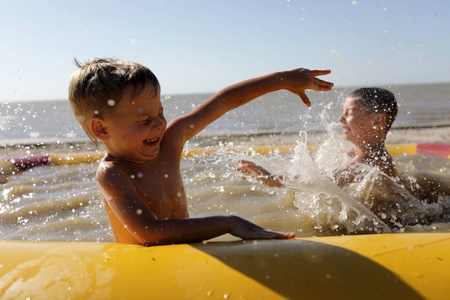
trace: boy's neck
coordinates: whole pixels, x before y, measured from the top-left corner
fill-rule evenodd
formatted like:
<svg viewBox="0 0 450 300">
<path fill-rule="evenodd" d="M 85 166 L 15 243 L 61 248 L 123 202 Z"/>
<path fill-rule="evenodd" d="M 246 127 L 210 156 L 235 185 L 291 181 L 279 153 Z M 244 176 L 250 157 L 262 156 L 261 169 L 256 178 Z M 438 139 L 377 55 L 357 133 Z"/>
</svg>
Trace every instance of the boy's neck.
<svg viewBox="0 0 450 300">
<path fill-rule="evenodd" d="M 356 145 L 357 155 L 360 156 L 368 156 L 380 154 L 384 153 L 386 150 L 385 145 L 383 140 L 382 142 L 372 143 L 363 143 L 359 145 Z"/>
<path fill-rule="evenodd" d="M 148 164 L 148 162 L 138 161 L 134 161 L 129 159 L 114 155 L 108 152 L 106 153 L 105 159 L 108 161 L 114 161 L 120 163 L 124 165 L 133 166 L 131 167 L 141 166 L 145 164 Z"/>
</svg>

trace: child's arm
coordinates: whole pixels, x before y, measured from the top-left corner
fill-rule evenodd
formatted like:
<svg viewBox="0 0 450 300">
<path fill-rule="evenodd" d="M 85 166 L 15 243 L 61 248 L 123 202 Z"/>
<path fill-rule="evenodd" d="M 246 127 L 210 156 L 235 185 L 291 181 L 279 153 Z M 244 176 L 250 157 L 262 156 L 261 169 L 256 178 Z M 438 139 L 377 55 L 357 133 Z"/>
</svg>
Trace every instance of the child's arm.
<svg viewBox="0 0 450 300">
<path fill-rule="evenodd" d="M 351 170 L 351 166 L 348 166 L 345 168 L 338 169 L 333 171 L 332 176 L 333 181 L 340 187 L 342 188 L 349 184 L 353 182 L 356 176 L 360 173 L 355 170 Z"/>
<path fill-rule="evenodd" d="M 240 166 L 235 170 L 245 175 L 253 177 L 264 184 L 270 187 L 283 187 L 284 185 L 283 181 L 284 179 L 282 175 L 274 175 L 269 172 L 260 166 L 255 164 L 251 161 L 241 160 L 240 162 L 239 160 Z"/>
<path fill-rule="evenodd" d="M 311 89 L 318 91 L 330 91 L 334 83 L 326 82 L 315 77 L 317 76 L 329 74 L 330 70 L 319 70 L 297 69 L 296 70 L 274 73 L 245 81 L 235 84 L 224 89 L 216 94 L 210 99 L 195 109 L 189 114 L 176 119 L 168 126 L 167 134 L 170 132 L 177 135 L 176 137 L 172 136 L 173 139 L 177 140 L 183 144 L 211 123 L 229 111 L 265 94 L 275 91 L 284 89 L 300 96 L 303 102 L 309 107 L 311 103 L 304 90 Z"/>
<path fill-rule="evenodd" d="M 101 190 L 103 200 L 107 202 L 114 214 L 127 229 L 138 241 L 147 246 L 161 244 L 186 243 L 199 242 L 213 238 L 227 233 L 243 239 L 286 239 L 295 237 L 295 233 L 281 233 L 264 230 L 263 228 L 241 218 L 236 216 L 217 216 L 201 218 L 194 218 L 163 220 L 159 220 L 149 207 L 143 202 L 128 175 L 117 169 L 105 169 L 97 173 L 97 181 Z"/>
</svg>

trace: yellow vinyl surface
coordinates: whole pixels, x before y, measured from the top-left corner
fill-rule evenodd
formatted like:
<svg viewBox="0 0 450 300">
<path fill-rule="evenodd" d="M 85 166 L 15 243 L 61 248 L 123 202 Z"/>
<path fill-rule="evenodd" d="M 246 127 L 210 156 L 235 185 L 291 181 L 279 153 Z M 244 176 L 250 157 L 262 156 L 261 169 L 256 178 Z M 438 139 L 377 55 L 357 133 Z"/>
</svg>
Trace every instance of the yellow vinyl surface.
<svg viewBox="0 0 450 300">
<path fill-rule="evenodd" d="M 50 161 L 51 165 L 66 164 L 87 163 L 98 162 L 106 153 L 91 152 L 93 153 L 88 153 L 70 154 L 66 155 L 62 154 L 56 154 L 50 155 Z M 283 154 L 292 152 L 295 146 L 283 146 L 255 146 L 245 150 L 230 147 L 226 148 L 227 151 L 245 153 L 245 154 L 258 153 L 262 155 L 267 155 L 273 153 L 278 153 Z M 390 154 L 394 156 L 409 155 L 416 153 L 417 144 L 404 144 L 400 145 L 390 145 L 386 147 Z M 183 157 L 187 158 L 202 154 L 204 155 L 208 155 L 218 151 L 222 147 L 202 147 L 198 148 L 188 148 L 183 151 Z M 317 150 L 319 146 L 311 145 L 307 149 L 312 152 Z"/>
<path fill-rule="evenodd" d="M 290 240 L 270 240 L 202 243 L 148 247 L 120 244 L 65 242 L 18 242 L 6 241 L 0 242 L 0 299 L 252 299 L 447 299 L 450 294 L 450 232 L 441 233 L 393 234 L 306 238 Z"/>
</svg>

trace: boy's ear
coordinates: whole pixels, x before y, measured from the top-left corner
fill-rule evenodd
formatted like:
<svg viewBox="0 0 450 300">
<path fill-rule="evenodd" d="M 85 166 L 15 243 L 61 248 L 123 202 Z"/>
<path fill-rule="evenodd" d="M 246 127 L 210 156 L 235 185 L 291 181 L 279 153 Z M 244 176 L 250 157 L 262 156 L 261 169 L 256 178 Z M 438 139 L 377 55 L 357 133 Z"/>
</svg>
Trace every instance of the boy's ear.
<svg viewBox="0 0 450 300">
<path fill-rule="evenodd" d="M 383 128 L 386 124 L 386 115 L 382 113 L 378 113 L 380 114 L 375 115 L 375 125 L 378 126 L 383 126 Z"/>
<path fill-rule="evenodd" d="M 91 119 L 90 123 L 90 127 L 91 131 L 96 138 L 101 141 L 105 141 L 106 140 L 109 138 L 108 132 L 104 122 L 103 119 L 96 117 L 95 117 Z"/>
</svg>

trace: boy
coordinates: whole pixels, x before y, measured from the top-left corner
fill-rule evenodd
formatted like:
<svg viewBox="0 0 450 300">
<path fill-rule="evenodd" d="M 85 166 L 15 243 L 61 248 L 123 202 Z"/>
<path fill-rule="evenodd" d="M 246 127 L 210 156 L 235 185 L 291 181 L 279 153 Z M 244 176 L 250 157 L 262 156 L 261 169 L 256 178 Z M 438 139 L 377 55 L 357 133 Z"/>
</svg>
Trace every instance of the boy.
<svg viewBox="0 0 450 300">
<path fill-rule="evenodd" d="M 387 133 L 396 117 L 398 109 L 395 97 L 390 91 L 379 88 L 361 88 L 351 93 L 345 101 L 342 114 L 339 119 L 343 132 L 343 137 L 354 144 L 355 148 L 348 153 L 353 158 L 350 166 L 334 172 L 334 179 L 337 184 L 342 187 L 347 184 L 352 182 L 357 174 L 352 168 L 355 163 L 362 163 L 379 167 L 381 171 L 392 177 L 396 177 L 397 175 L 393 160 L 385 148 L 385 141 Z M 282 187 L 284 179 L 282 176 L 273 175 L 269 172 L 261 167 L 249 161 L 243 160 L 237 170 L 241 173 L 255 177 L 263 183 L 269 186 Z"/>
<path fill-rule="evenodd" d="M 188 114 L 175 119 L 167 126 L 160 100 L 160 88 L 157 78 L 148 68 L 136 63 L 112 59 L 97 59 L 82 65 L 77 61 L 78 70 L 72 77 L 69 89 L 69 98 L 73 112 L 87 134 L 96 144 L 98 139 L 107 147 L 107 154 L 100 164 L 96 174 L 100 195 L 103 201 L 112 230 L 115 242 L 146 245 L 198 242 L 228 233 L 243 239 L 283 239 L 295 237 L 293 233 L 279 233 L 268 231 L 237 216 L 216 216 L 203 218 L 189 219 L 185 193 L 180 172 L 180 164 L 183 147 L 186 142 L 212 122 L 229 111 L 267 93 L 282 89 L 298 94 L 306 105 L 310 107 L 310 102 L 305 93 L 306 88 L 325 92 L 331 90 L 333 84 L 318 79 L 314 76 L 330 74 L 330 71 L 313 71 L 302 69 L 275 73 L 241 82 L 224 89 Z"/>
</svg>

